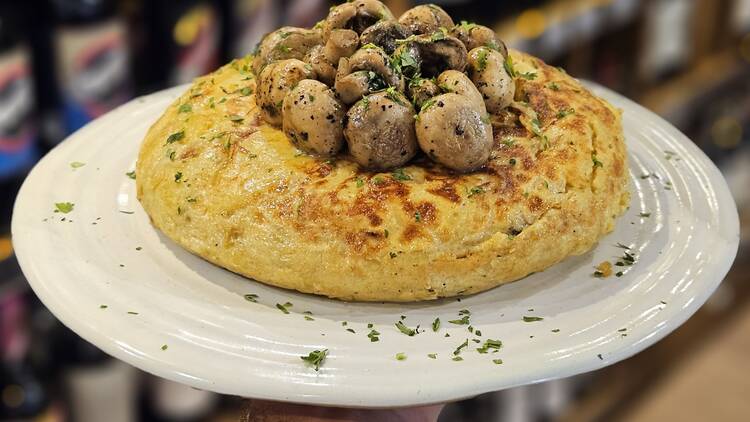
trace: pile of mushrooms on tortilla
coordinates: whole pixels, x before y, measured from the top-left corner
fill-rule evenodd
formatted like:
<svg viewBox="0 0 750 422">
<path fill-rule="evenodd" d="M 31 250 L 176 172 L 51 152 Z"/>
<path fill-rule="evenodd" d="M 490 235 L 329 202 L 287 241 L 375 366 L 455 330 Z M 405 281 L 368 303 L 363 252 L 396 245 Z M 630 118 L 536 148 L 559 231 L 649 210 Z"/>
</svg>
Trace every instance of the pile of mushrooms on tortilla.
<svg viewBox="0 0 750 422">
<path fill-rule="evenodd" d="M 409 10 L 397 19 L 384 4 L 376 0 L 355 0 L 333 7 L 327 17 L 312 29 L 283 27 L 265 36 L 259 45 L 252 67 L 258 77 L 256 98 L 264 120 L 273 126 L 281 127 L 297 148 L 312 154 L 327 157 L 335 156 L 346 144 L 353 160 L 366 169 L 383 170 L 404 165 L 421 150 L 433 160 L 454 171 L 467 172 L 478 169 L 488 161 L 493 143 L 489 113 L 497 113 L 514 101 L 515 85 L 504 65 L 508 54 L 504 44 L 489 27 L 463 22 L 456 25 L 447 13 L 435 5 L 420 5 Z"/>
</svg>

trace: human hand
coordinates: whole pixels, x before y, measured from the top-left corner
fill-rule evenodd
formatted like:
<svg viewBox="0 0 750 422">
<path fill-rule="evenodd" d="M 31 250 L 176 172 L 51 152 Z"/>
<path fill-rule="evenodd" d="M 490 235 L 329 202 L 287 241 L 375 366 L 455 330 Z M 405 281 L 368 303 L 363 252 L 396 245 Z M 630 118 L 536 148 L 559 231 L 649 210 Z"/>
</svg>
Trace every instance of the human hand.
<svg viewBox="0 0 750 422">
<path fill-rule="evenodd" d="M 248 400 L 247 405 L 239 422 L 401 422 L 435 422 L 443 408 L 444 404 L 417 407 L 388 409 L 352 409 L 304 405 L 258 400 Z"/>
</svg>

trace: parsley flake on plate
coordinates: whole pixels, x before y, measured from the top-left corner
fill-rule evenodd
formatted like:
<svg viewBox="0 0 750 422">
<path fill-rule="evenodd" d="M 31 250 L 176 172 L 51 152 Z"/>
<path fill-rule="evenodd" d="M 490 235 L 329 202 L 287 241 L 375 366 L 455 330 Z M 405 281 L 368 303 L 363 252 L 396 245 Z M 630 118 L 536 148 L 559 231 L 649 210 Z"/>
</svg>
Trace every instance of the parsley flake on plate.
<svg viewBox="0 0 750 422">
<path fill-rule="evenodd" d="M 314 367 L 315 371 L 318 371 L 320 367 L 324 362 L 326 358 L 328 353 L 328 349 L 321 350 L 315 350 L 311 352 L 306 356 L 301 356 L 299 357 L 309 365 Z"/>
</svg>

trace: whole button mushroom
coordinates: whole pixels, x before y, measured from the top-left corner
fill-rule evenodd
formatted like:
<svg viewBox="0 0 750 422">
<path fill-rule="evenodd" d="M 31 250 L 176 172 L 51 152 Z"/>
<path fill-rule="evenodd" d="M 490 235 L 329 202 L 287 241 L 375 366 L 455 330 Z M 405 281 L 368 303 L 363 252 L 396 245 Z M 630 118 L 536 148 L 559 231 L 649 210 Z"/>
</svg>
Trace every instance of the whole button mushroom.
<svg viewBox="0 0 750 422">
<path fill-rule="evenodd" d="M 382 20 L 364 30 L 360 37 L 360 45 L 373 44 L 379 46 L 388 54 L 393 54 L 397 47 L 397 40 L 405 39 L 413 34 L 404 26 L 394 20 Z"/>
<path fill-rule="evenodd" d="M 316 74 L 318 79 L 328 85 L 333 85 L 334 81 L 335 81 L 336 69 L 328 60 L 324 53 L 324 46 L 318 45 L 309 50 L 304 60 L 307 63 L 311 66 L 313 72 Z"/>
<path fill-rule="evenodd" d="M 448 70 L 439 75 L 437 79 L 438 86 L 444 91 L 448 93 L 453 93 L 467 97 L 481 109 L 485 110 L 484 100 L 480 92 L 472 81 L 464 73 L 453 70 Z"/>
<path fill-rule="evenodd" d="M 335 93 L 323 83 L 316 80 L 305 79 L 301 81 L 286 95 L 283 105 L 283 129 L 295 146 L 309 153 L 322 156 L 333 156 L 340 150 L 344 143 L 343 128 L 343 122 L 345 115 L 344 105 L 337 99 Z"/>
<path fill-rule="evenodd" d="M 415 48 L 418 52 L 422 76 L 426 76 L 431 77 L 436 76 L 446 70 L 454 70 L 463 71 L 466 66 L 467 60 L 467 52 L 466 48 L 462 42 L 456 38 L 448 35 L 444 31 L 440 30 L 430 35 L 411 36 L 405 44 L 410 45 L 410 48 Z"/>
<path fill-rule="evenodd" d="M 507 57 L 507 48 L 503 41 L 499 39 L 494 31 L 488 27 L 471 23 L 462 22 L 452 28 L 450 32 L 452 36 L 456 37 L 463 42 L 468 50 L 472 50 L 478 47 L 486 46 L 501 53 L 503 57 Z"/>
<path fill-rule="evenodd" d="M 418 150 L 414 124 L 414 110 L 410 102 L 402 95 L 395 90 L 391 88 L 387 90 L 375 93 L 357 102 L 347 113 L 347 120 L 344 133 L 350 152 L 355 162 L 366 168 L 376 170 L 382 170 L 401 166 L 410 160 Z"/>
<path fill-rule="evenodd" d="M 418 116 L 416 127 L 417 140 L 422 150 L 435 161 L 451 169 L 461 172 L 468 172 L 478 169 L 488 161 L 493 143 L 492 127 L 486 117 L 483 107 L 479 107 L 467 97 L 452 93 L 447 93 L 433 98 L 428 106 L 424 106 Z"/>
<path fill-rule="evenodd" d="M 324 45 L 318 45 L 311 48 L 305 57 L 304 61 L 310 64 L 318 79 L 331 87 L 334 83 L 337 70 L 336 66 L 341 58 L 345 58 L 351 55 L 357 50 L 359 43 L 359 37 L 357 33 L 351 30 L 345 29 L 337 29 L 332 31 L 327 41 Z"/>
<path fill-rule="evenodd" d="M 343 103 L 349 105 L 356 102 L 369 93 L 385 89 L 387 85 L 381 76 L 371 71 L 357 71 L 345 76 L 337 76 L 335 84 L 335 89 Z"/>
<path fill-rule="evenodd" d="M 442 28 L 450 28 L 454 26 L 452 18 L 441 8 L 433 4 L 417 6 L 407 11 L 399 18 L 399 22 L 415 34 L 430 34 Z"/>
<path fill-rule="evenodd" d="M 413 78 L 409 84 L 409 95 L 415 105 L 419 108 L 421 108 L 423 104 L 431 98 L 440 94 L 441 94 L 441 90 L 433 80 L 422 78 Z"/>
<path fill-rule="evenodd" d="M 403 80 L 400 74 L 393 69 L 391 65 L 389 56 L 379 47 L 370 44 L 356 51 L 348 60 L 348 65 L 349 71 L 359 71 L 363 70 L 372 71 L 380 75 L 388 86 L 393 86 L 403 91 Z"/>
<path fill-rule="evenodd" d="M 340 58 L 344 57 L 348 57 L 355 53 L 359 45 L 359 36 L 355 31 L 347 29 L 337 29 L 332 30 L 325 44 L 324 53 L 330 63 L 335 64 L 339 62 Z"/>
<path fill-rule="evenodd" d="M 469 54 L 469 75 L 474 84 L 482 95 L 486 107 L 489 112 L 495 114 L 511 104 L 514 98 L 515 92 L 515 85 L 513 79 L 507 72 L 504 65 L 505 58 L 498 52 L 487 47 L 480 47 L 472 50 Z"/>
<path fill-rule="evenodd" d="M 373 25 L 380 20 L 391 20 L 395 19 L 390 10 L 382 2 L 375 0 L 355 0 L 333 7 L 330 11 L 323 24 L 323 37 L 327 40 L 331 32 L 336 29 L 350 29 L 360 34 L 366 29 Z"/>
<path fill-rule="evenodd" d="M 266 65 L 277 60 L 294 59 L 303 59 L 311 48 L 315 46 L 323 43 L 321 32 L 319 30 L 291 27 L 283 27 L 264 36 L 260 43 L 252 65 L 254 73 L 258 75 Z"/>
<path fill-rule="evenodd" d="M 311 79 L 316 76 L 312 70 L 311 66 L 297 59 L 290 59 L 274 62 L 265 66 L 258 79 L 256 100 L 261 109 L 261 114 L 265 121 L 274 126 L 280 126 L 282 123 L 281 109 L 284 99 L 289 91 L 300 81 L 304 79 Z"/>
</svg>

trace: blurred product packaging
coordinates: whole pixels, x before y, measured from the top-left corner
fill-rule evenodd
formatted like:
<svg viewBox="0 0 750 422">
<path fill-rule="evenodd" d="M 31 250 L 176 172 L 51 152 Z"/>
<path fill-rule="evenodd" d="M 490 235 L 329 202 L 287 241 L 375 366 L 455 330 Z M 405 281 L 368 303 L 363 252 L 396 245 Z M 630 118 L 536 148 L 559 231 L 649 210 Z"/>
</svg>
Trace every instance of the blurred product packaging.
<svg viewBox="0 0 750 422">
<path fill-rule="evenodd" d="M 5 1 L 0 6 L 0 180 L 4 181 L 25 172 L 36 160 L 35 146 L 37 135 L 33 114 L 35 106 L 31 67 L 31 56 L 29 47 L 21 34 L 18 17 Z"/>
<path fill-rule="evenodd" d="M 124 21 L 116 12 L 116 3 L 112 0 L 54 0 L 51 2 L 55 20 L 52 39 L 61 100 L 63 125 L 66 134 L 70 134 L 90 121 L 130 99 L 133 91 L 130 69 L 129 49 L 127 43 Z"/>
</svg>

